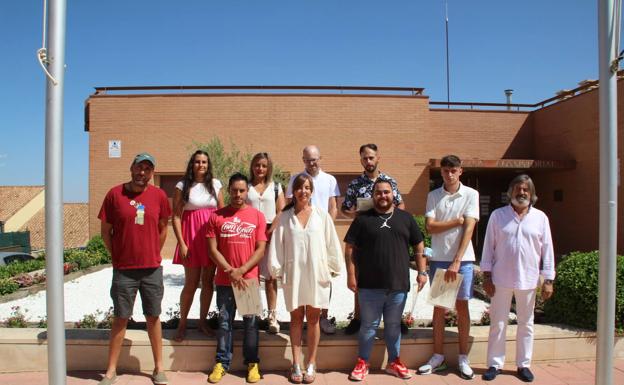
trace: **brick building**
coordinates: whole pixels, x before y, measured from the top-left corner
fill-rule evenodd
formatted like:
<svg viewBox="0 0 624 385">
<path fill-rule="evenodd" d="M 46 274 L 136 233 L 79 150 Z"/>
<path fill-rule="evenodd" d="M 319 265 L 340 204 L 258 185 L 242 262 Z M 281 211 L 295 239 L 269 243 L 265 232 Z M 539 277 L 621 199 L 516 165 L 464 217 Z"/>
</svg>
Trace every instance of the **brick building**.
<svg viewBox="0 0 624 385">
<path fill-rule="evenodd" d="M 423 214 L 427 192 L 440 183 L 439 159 L 448 153 L 458 154 L 465 162 L 464 183 L 478 189 L 481 194 L 482 219 L 475 235 L 478 250 L 484 234 L 489 212 L 503 204 L 503 196 L 509 181 L 519 172 L 527 172 L 535 179 L 539 198 L 538 206 L 550 216 L 557 253 L 598 249 L 598 94 L 594 83 L 589 83 L 566 94 L 531 105 L 432 102 L 417 88 L 317 88 L 235 89 L 198 87 L 154 88 L 99 88 L 86 100 L 85 129 L 90 134 L 89 229 L 92 235 L 99 232 L 98 210 L 105 194 L 111 186 L 128 180 L 130 159 L 138 152 L 149 151 L 157 160 L 155 183 L 171 190 L 171 184 L 183 174 L 193 142 L 207 142 L 214 136 L 252 152 L 267 151 L 282 169 L 292 172 L 302 171 L 301 150 L 306 144 L 318 144 L 323 157 L 322 169 L 336 176 L 343 193 L 348 182 L 362 172 L 357 151 L 362 143 L 374 142 L 379 146 L 381 158 L 380 169 L 397 179 L 408 210 L 415 214 Z M 342 219 L 337 222 L 340 233 L 344 232 L 350 221 Z M 624 253 L 623 233 L 618 233 L 618 252 Z M 620 186 L 619 218 L 623 217 L 622 190 Z M 122 146 L 120 154 L 111 148 L 111 140 Z M 624 96 L 620 90 L 618 108 L 621 115 Z M 174 239 L 171 235 L 165 255 L 171 251 Z M 619 125 L 619 139 L 624 135 Z"/>
</svg>

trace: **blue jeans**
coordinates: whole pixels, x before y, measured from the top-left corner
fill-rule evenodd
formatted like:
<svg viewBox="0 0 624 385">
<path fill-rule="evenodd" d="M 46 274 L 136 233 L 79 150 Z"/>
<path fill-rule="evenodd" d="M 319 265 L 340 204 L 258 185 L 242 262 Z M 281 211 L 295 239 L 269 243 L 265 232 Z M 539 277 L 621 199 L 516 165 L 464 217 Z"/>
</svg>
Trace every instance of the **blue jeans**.
<svg viewBox="0 0 624 385">
<path fill-rule="evenodd" d="M 232 359 L 233 343 L 232 344 L 233 328 L 233 323 L 236 312 L 236 304 L 232 286 L 216 286 L 216 290 L 217 296 L 216 300 L 219 313 L 218 319 L 219 327 L 217 334 L 216 362 L 221 363 L 226 370 L 228 370 Z M 244 364 L 253 363 L 259 363 L 258 350 L 258 342 L 259 338 L 258 325 L 258 320 L 256 316 L 243 316 L 244 328 L 243 351 Z"/>
<path fill-rule="evenodd" d="M 394 291 L 383 289 L 358 289 L 360 309 L 361 326 L 359 332 L 359 357 L 366 361 L 369 360 L 370 354 L 374 341 L 376 330 L 379 326 L 383 314 L 384 322 L 384 337 L 388 353 L 388 363 L 393 361 L 400 356 L 400 343 L 401 337 L 400 324 L 407 297 L 407 292 L 403 291 Z"/>
</svg>

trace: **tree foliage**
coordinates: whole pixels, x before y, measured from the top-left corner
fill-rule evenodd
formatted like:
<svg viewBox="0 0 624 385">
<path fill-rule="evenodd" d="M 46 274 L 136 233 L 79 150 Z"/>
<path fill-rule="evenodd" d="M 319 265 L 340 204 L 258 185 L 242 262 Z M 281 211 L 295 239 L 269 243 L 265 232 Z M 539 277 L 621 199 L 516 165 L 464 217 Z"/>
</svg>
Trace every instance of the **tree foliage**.
<svg viewBox="0 0 624 385">
<path fill-rule="evenodd" d="M 221 140 L 217 137 L 213 137 L 210 141 L 204 143 L 200 142 L 194 142 L 189 149 L 191 153 L 197 150 L 203 150 L 209 154 L 212 165 L 213 177 L 218 179 L 223 183 L 225 191 L 226 201 L 229 201 L 227 194 L 227 186 L 230 176 L 235 173 L 239 172 L 249 177 L 250 162 L 254 155 L 250 149 L 240 150 L 237 145 L 231 142 L 227 149 L 223 144 Z M 283 171 L 273 160 L 273 180 L 281 184 L 285 188 L 288 181 L 288 174 Z"/>
</svg>

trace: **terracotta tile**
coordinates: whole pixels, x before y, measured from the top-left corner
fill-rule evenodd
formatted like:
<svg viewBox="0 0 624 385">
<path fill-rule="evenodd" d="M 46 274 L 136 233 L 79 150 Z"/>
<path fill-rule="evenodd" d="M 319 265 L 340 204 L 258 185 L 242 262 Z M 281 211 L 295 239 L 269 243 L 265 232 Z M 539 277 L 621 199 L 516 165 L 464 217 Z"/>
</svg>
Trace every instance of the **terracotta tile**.
<svg viewBox="0 0 624 385">
<path fill-rule="evenodd" d="M 560 380 L 561 381 L 566 384 L 592 384 L 594 381 L 593 373 L 587 373 L 587 371 L 580 369 L 569 363 L 551 363 L 540 365 L 544 370 Z"/>
</svg>

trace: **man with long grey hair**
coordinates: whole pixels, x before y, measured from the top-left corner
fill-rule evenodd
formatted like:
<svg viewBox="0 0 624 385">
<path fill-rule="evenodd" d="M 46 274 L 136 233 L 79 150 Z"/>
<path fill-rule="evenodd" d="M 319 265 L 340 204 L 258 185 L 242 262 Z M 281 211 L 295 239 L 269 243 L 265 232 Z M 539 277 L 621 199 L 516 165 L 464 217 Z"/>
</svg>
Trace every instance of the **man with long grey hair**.
<svg viewBox="0 0 624 385">
<path fill-rule="evenodd" d="M 484 275 L 484 289 L 491 298 L 490 315 L 491 322 L 488 341 L 487 363 L 489 368 L 483 375 L 484 380 L 491 381 L 501 372 L 505 359 L 506 328 L 512 297 L 515 297 L 518 326 L 516 336 L 516 360 L 518 377 L 525 382 L 532 382 L 534 377 L 529 368 L 532 356 L 534 311 L 537 288 L 540 283 L 540 276 L 543 277 L 541 296 L 546 300 L 552 296 L 555 273 L 554 253 L 549 221 L 545 213 L 534 207 L 537 199 L 534 183 L 528 175 L 522 174 L 511 180 L 507 194 L 510 200 L 510 205 L 494 210 L 489 218 L 484 244 L 481 263 L 481 269 Z"/>
</svg>

